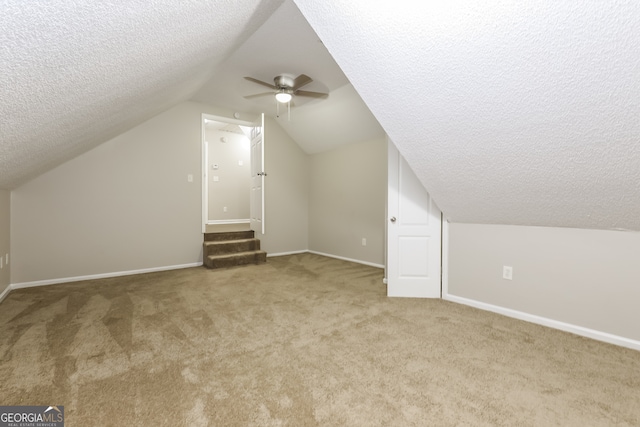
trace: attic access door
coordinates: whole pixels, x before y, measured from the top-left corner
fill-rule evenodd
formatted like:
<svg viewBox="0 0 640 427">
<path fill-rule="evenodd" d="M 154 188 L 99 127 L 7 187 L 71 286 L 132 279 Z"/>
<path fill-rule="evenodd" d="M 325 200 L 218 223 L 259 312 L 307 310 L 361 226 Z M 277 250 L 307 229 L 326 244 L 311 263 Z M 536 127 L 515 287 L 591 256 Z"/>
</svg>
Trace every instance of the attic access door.
<svg viewBox="0 0 640 427">
<path fill-rule="evenodd" d="M 441 213 L 421 183 L 393 143 L 388 141 L 388 193 L 387 252 L 387 295 L 399 297 L 441 298 Z"/>
<path fill-rule="evenodd" d="M 251 184 L 250 207 L 250 226 L 256 233 L 265 234 L 265 178 L 267 175 L 264 171 L 264 113 L 260 117 L 251 130 L 251 140 L 250 144 L 251 154 Z"/>
</svg>

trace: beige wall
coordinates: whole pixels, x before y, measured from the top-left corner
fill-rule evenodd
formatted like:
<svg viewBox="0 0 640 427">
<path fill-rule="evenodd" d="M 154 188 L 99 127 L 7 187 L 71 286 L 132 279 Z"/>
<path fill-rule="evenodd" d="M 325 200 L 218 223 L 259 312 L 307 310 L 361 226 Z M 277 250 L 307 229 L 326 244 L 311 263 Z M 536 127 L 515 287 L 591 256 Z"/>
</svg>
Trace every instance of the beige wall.
<svg viewBox="0 0 640 427">
<path fill-rule="evenodd" d="M 10 251 L 10 192 L 5 190 L 0 190 L 0 258 L 2 258 L 0 273 L 0 294 L 4 291 L 10 283 L 10 266 L 13 259 L 9 259 L 9 265 L 6 264 L 6 256 Z"/>
<path fill-rule="evenodd" d="M 248 220 L 250 216 L 250 187 L 251 183 L 250 160 L 250 142 L 248 136 L 208 128 L 206 132 L 206 139 L 208 143 L 208 186 L 209 190 L 208 205 L 208 220 L 228 220 L 241 219 Z M 214 164 L 219 168 L 216 169 L 211 168 Z M 220 139 L 224 138 L 224 142 Z"/>
<path fill-rule="evenodd" d="M 202 261 L 201 206 L 201 113 L 231 118 L 234 112 L 193 102 L 184 102 L 86 153 L 42 175 L 13 191 L 11 202 L 11 267 L 10 283 L 17 284 L 194 264 Z M 268 254 L 276 254 L 312 250 L 376 264 L 383 264 L 384 216 L 386 181 L 386 151 L 383 139 L 346 147 L 316 156 L 312 161 L 273 119 L 266 118 L 265 135 L 266 207 L 266 235 L 257 235 Z M 362 237 L 367 238 L 367 247 L 360 246 Z M 314 245 L 309 242 L 309 233 L 314 234 Z M 186 180 L 189 174 L 193 175 L 193 183 Z"/>
<path fill-rule="evenodd" d="M 519 226 L 461 224 L 452 223 L 449 232 L 449 293 L 458 296 L 634 340 L 640 341 L 640 312 L 638 305 L 640 298 L 640 232 L 629 232 Z M 503 265 L 513 266 L 513 281 L 502 279 Z"/>
<path fill-rule="evenodd" d="M 353 144 L 311 156 L 309 249 L 315 251 L 380 265 L 384 265 L 385 215 L 387 180 L 387 144 L 385 138 Z M 362 246 L 362 238 L 367 239 L 367 246 Z"/>
<path fill-rule="evenodd" d="M 201 113 L 207 113 L 231 118 L 234 112 L 186 101 L 88 152 L 46 173 L 14 190 L 12 202 L 12 240 L 11 280 L 13 284 L 28 282 L 173 266 L 201 262 L 202 255 L 201 212 Z M 187 182 L 187 174 L 193 174 L 193 182 Z"/>
<path fill-rule="evenodd" d="M 308 250 L 309 182 L 309 162 L 308 155 L 303 152 L 294 140 L 289 137 L 274 119 L 265 117 L 265 171 L 268 175 L 265 179 L 265 217 L 266 233 L 262 235 L 256 234 L 261 240 L 261 247 L 270 254 L 304 251 Z"/>
</svg>

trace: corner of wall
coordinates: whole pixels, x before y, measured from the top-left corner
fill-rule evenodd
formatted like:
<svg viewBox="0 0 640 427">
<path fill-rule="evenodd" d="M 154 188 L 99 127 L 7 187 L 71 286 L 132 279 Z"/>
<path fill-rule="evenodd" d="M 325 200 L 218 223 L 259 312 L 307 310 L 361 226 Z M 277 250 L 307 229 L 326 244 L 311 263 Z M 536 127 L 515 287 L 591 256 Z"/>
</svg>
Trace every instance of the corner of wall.
<svg viewBox="0 0 640 427">
<path fill-rule="evenodd" d="M 11 247 L 11 192 L 8 190 L 0 190 L 0 300 L 5 296 L 9 289 L 11 278 L 10 260 L 9 256 Z"/>
<path fill-rule="evenodd" d="M 341 146 L 325 152 L 313 154 L 310 159 L 309 236 L 309 248 L 314 252 L 334 255 L 346 259 L 356 260 L 377 266 L 384 265 L 385 227 L 385 217 L 387 184 L 387 147 L 386 136 L 378 139 Z"/>
</svg>

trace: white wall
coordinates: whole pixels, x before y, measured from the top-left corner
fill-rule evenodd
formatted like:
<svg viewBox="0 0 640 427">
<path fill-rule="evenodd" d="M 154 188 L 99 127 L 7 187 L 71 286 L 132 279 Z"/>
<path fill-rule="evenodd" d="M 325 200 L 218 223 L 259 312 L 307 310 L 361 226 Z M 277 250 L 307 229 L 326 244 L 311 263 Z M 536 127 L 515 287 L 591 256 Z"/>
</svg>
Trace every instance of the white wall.
<svg viewBox="0 0 640 427">
<path fill-rule="evenodd" d="M 247 136 L 214 129 L 206 129 L 209 159 L 208 164 L 208 186 L 209 190 L 208 205 L 208 220 L 232 220 L 239 219 L 248 220 L 250 216 L 250 190 L 251 182 L 250 159 L 250 141 Z M 218 169 L 211 168 L 213 164 L 217 165 Z"/>
<path fill-rule="evenodd" d="M 265 219 L 266 231 L 264 235 L 256 233 L 256 237 L 260 238 L 262 249 L 266 251 L 271 255 L 291 252 L 306 251 L 308 247 L 309 187 L 309 158 L 300 148 L 284 131 L 274 119 L 265 117 L 265 171 L 268 175 L 265 179 Z"/>
<path fill-rule="evenodd" d="M 370 141 L 352 144 L 311 156 L 310 183 L 309 248 L 314 251 L 379 265 L 384 265 L 385 215 L 387 180 L 387 148 L 386 137 Z M 362 245 L 362 238 L 366 238 L 366 246 Z"/>
<path fill-rule="evenodd" d="M 12 197 L 11 246 L 11 284 L 20 283 L 197 263 L 202 261 L 201 201 L 201 113 L 207 113 L 230 118 L 234 112 L 192 102 L 184 102 L 80 156 L 44 174 L 14 190 Z M 187 174 L 193 174 L 193 182 L 187 182 Z"/>
<path fill-rule="evenodd" d="M 10 192 L 6 190 L 0 190 L 0 255 L 2 268 L 0 270 L 0 295 L 5 290 L 10 283 L 10 267 L 12 259 L 9 260 L 9 265 L 6 264 L 6 254 L 9 254 L 10 248 Z"/>
<path fill-rule="evenodd" d="M 449 293 L 455 296 L 510 309 L 640 342 L 640 233 L 615 231 L 519 226 L 487 225 L 452 223 L 449 227 Z M 513 281 L 502 279 L 503 265 L 513 266 Z"/>
</svg>

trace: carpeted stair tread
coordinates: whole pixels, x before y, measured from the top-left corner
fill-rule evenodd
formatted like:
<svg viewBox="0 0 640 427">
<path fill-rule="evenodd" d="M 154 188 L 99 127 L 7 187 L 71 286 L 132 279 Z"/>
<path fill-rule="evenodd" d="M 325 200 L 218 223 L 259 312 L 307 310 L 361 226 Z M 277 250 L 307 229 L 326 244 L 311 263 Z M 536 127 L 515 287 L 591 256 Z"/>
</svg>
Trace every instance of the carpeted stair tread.
<svg viewBox="0 0 640 427">
<path fill-rule="evenodd" d="M 252 251 L 240 252 L 206 256 L 205 266 L 209 268 L 219 268 L 232 267 L 234 266 L 266 262 L 266 252 L 261 250 L 256 250 Z"/>
<path fill-rule="evenodd" d="M 214 233 L 205 233 L 203 245 L 203 263 L 206 268 L 222 268 L 249 264 L 266 262 L 266 252 L 261 250 L 260 244 L 260 240 L 254 237 L 254 231 L 251 230 L 247 231 L 226 232 Z"/>
<path fill-rule="evenodd" d="M 224 241 L 255 238 L 254 230 L 248 230 L 246 231 L 220 232 L 208 233 L 204 233 L 204 241 Z"/>
<path fill-rule="evenodd" d="M 256 250 L 254 251 L 249 251 L 233 253 L 224 254 L 216 255 L 210 255 L 206 258 L 213 259 L 226 259 L 236 257 L 242 257 L 250 255 L 259 255 L 264 254 L 266 257 L 266 252 L 261 250 Z"/>
<path fill-rule="evenodd" d="M 204 244 L 205 246 L 210 247 L 223 246 L 231 244 L 239 244 L 237 245 L 246 244 L 257 244 L 259 247 L 259 239 L 252 238 L 249 238 L 245 239 L 232 240 L 222 241 L 205 241 Z"/>
</svg>

